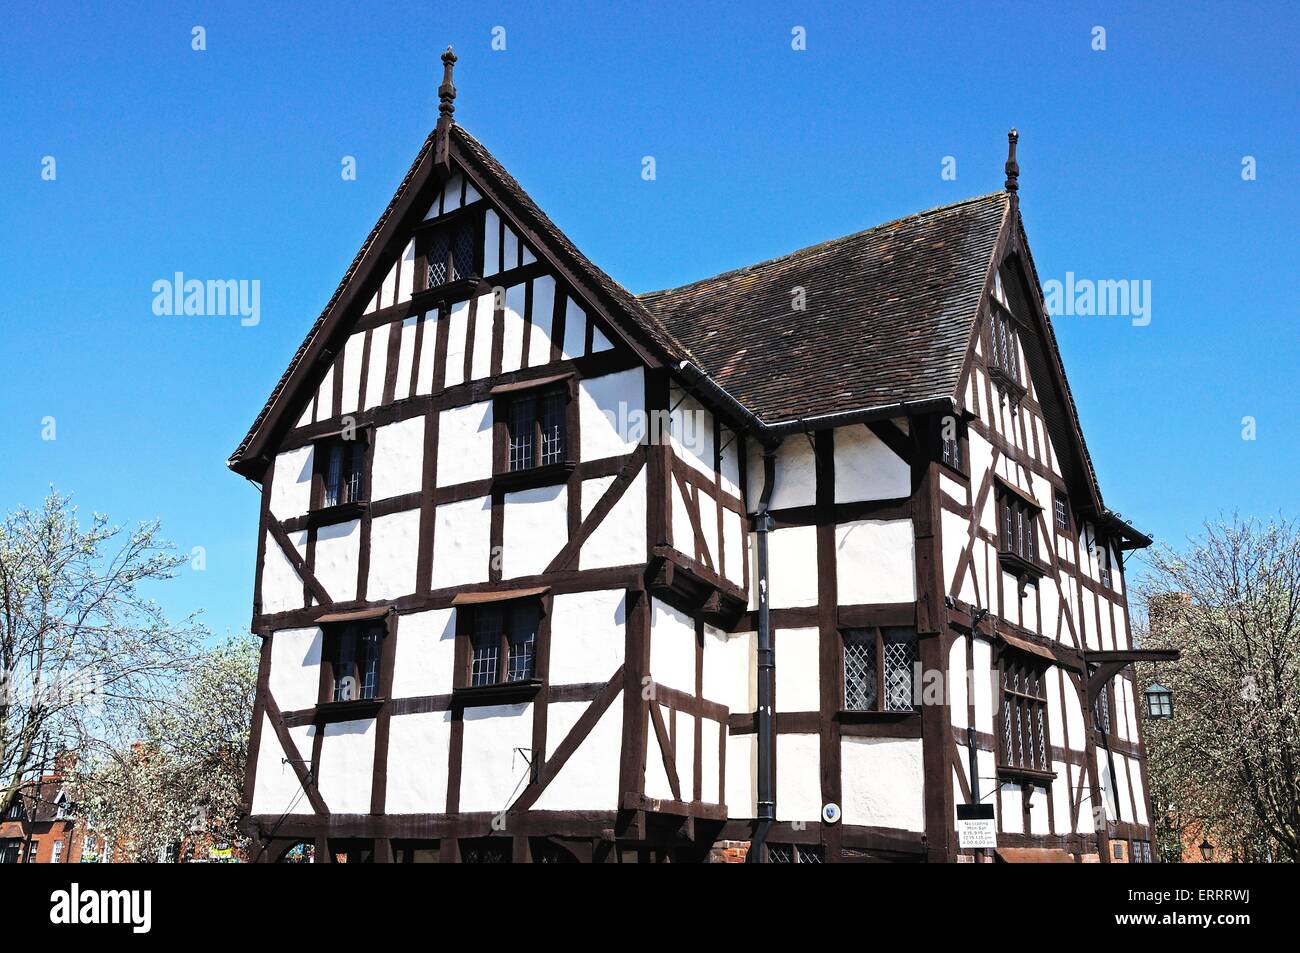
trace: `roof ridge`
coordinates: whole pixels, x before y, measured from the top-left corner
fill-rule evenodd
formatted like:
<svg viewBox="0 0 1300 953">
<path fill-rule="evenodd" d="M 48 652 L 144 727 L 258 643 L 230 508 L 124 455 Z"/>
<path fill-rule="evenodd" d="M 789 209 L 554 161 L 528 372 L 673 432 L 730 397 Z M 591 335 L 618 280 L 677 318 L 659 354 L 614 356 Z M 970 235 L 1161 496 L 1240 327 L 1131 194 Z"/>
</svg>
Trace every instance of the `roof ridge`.
<svg viewBox="0 0 1300 953">
<path fill-rule="evenodd" d="M 777 256 L 721 272 L 680 285 L 640 293 L 635 296 L 643 301 L 659 296 L 681 291 L 699 285 L 706 284 L 749 272 L 863 237 L 871 233 L 907 223 L 928 216 L 934 216 L 954 211 L 962 207 L 1000 197 L 1005 199 L 1006 193 L 1002 191 L 994 191 L 907 215 L 845 235 L 823 241 Z"/>
</svg>

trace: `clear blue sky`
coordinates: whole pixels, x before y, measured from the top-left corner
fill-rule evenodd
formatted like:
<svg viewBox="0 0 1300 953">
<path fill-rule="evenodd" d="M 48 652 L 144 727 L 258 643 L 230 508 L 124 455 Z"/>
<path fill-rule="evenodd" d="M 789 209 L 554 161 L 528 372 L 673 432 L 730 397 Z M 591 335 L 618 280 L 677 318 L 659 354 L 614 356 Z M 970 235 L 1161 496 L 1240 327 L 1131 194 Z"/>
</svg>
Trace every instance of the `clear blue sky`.
<svg viewBox="0 0 1300 953">
<path fill-rule="evenodd" d="M 1022 207 L 1041 276 L 1151 280 L 1152 324 L 1138 329 L 1123 318 L 1060 318 L 1056 331 L 1107 502 L 1160 538 L 1178 540 L 1222 508 L 1260 515 L 1296 511 L 1297 435 L 1297 157 L 1300 153 L 1295 4 L 989 4 L 736 4 L 711 12 L 699 4 L 443 4 L 318 2 L 288 12 L 253 3 L 161 3 L 111 11 L 90 5 L 8 3 L 0 46 L 0 149 L 5 472 L 0 507 L 37 503 L 50 483 L 123 522 L 158 517 L 179 547 L 205 546 L 208 564 L 158 593 L 173 615 L 202 607 L 213 630 L 245 632 L 251 604 L 258 493 L 224 465 L 435 122 L 440 50 L 457 47 L 458 118 L 491 149 L 589 256 L 635 292 L 671 286 L 1001 186 L 1007 127 L 1021 128 Z M 261 280 L 261 324 L 250 328 L 229 317 L 154 317 L 151 284 L 179 270 L 192 277 Z M 358 180 L 341 180 L 342 156 L 357 157 Z M 642 156 L 656 156 L 658 180 L 641 180 Z M 1244 415 L 1258 418 L 1258 440 L 1240 439 Z M 1242 181 L 1242 156 L 1256 156 L 1258 180 Z M 207 51 L 191 51 L 192 26 L 206 27 Z M 806 27 L 807 51 L 791 50 L 792 27 Z M 490 50 L 492 27 L 506 28 L 506 51 Z M 943 156 L 957 158 L 956 181 L 940 178 Z M 57 440 L 41 440 L 41 419 L 56 417 Z M 1106 51 L 1091 50 L 1093 26 L 1106 27 Z M 57 160 L 57 180 L 40 178 L 45 155 Z"/>
</svg>

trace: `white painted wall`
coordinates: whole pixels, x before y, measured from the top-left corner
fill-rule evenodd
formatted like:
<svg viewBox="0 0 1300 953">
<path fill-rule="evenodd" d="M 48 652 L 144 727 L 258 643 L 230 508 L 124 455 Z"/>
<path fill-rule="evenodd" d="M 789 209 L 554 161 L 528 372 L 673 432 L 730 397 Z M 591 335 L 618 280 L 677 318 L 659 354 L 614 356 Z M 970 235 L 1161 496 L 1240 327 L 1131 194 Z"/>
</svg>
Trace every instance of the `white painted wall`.
<svg viewBox="0 0 1300 953">
<path fill-rule="evenodd" d="M 622 590 L 602 590 L 598 591 L 554 595 L 552 602 L 552 614 L 549 681 L 554 685 L 606 682 L 623 662 L 625 649 L 626 593 Z M 548 720 L 548 737 L 553 728 Z"/>
<path fill-rule="evenodd" d="M 312 814 L 313 809 L 303 790 L 291 765 L 284 762 L 285 754 L 268 715 L 263 715 L 261 738 L 257 753 L 255 787 L 251 810 L 253 814 L 293 815 Z M 295 739 L 301 752 L 304 739 Z M 307 748 L 308 756 L 311 750 L 309 744 Z"/>
<path fill-rule="evenodd" d="M 368 814 L 370 810 L 375 749 L 375 718 L 325 724 L 320 757 L 318 791 L 332 814 Z"/>
<path fill-rule="evenodd" d="M 842 503 L 867 500 L 906 498 L 911 494 L 910 466 L 889 449 L 866 425 L 839 428 L 834 431 L 835 502 Z"/>
<path fill-rule="evenodd" d="M 581 547 L 579 565 L 582 570 L 644 563 L 647 557 L 646 516 L 647 499 L 646 474 L 643 468 L 601 523 Z"/>
<path fill-rule="evenodd" d="M 818 711 L 820 707 L 819 666 L 819 629 L 812 628 L 777 628 L 774 642 L 776 658 L 775 705 L 777 711 L 786 712 Z"/>
<path fill-rule="evenodd" d="M 395 599 L 415 592 L 420 530 L 420 510 L 413 509 L 373 518 L 371 526 L 369 572 L 366 597 L 369 601 Z"/>
<path fill-rule="evenodd" d="M 922 739 L 844 737 L 841 741 L 843 823 L 894 828 L 920 832 L 924 830 Z"/>
<path fill-rule="evenodd" d="M 318 701 L 322 643 L 322 631 L 317 626 L 307 628 L 278 630 L 271 635 L 271 657 L 268 687 L 271 696 L 282 712 L 314 707 Z"/>
<path fill-rule="evenodd" d="M 911 519 L 896 520 L 860 520 L 836 526 L 838 600 L 841 605 L 902 602 L 911 602 L 916 600 L 913 529 Z"/>
<path fill-rule="evenodd" d="M 455 609 L 447 608 L 399 615 L 397 621 L 397 637 L 392 692 L 394 698 L 449 694 L 452 690 L 455 649 Z"/>
<path fill-rule="evenodd" d="M 376 428 L 371 477 L 371 499 L 376 501 L 399 495 L 417 492 L 421 489 L 425 422 L 421 415 Z"/>
<path fill-rule="evenodd" d="M 461 812 L 502 812 L 526 785 L 530 769 L 526 761 L 515 749 L 532 749 L 533 707 L 531 703 L 467 708 L 464 713 L 460 805 Z"/>
<path fill-rule="evenodd" d="M 311 508 L 311 484 L 313 473 L 313 447 L 309 445 L 276 455 L 269 502 L 271 514 L 279 520 L 283 520 L 306 514 Z"/>
<path fill-rule="evenodd" d="M 817 734 L 777 733 L 776 738 L 776 762 L 778 766 L 776 782 L 776 812 L 778 821 L 819 821 L 822 804 L 820 776 L 820 740 Z"/>
<path fill-rule="evenodd" d="M 567 506 L 567 488 L 565 483 L 533 488 L 504 494 L 502 549 L 502 576 L 506 578 L 541 574 L 568 540 Z"/>
<path fill-rule="evenodd" d="M 613 810 L 618 809 L 620 760 L 622 739 L 622 699 L 616 698 L 538 799 L 533 809 L 540 811 Z M 588 702 L 562 702 L 549 705 L 547 716 L 547 754 L 553 753 L 588 707 Z"/>
<path fill-rule="evenodd" d="M 433 590 L 477 582 L 485 582 L 488 578 L 491 543 L 491 496 L 486 496 L 437 506 L 435 510 L 435 528 L 433 558 Z"/>
<path fill-rule="evenodd" d="M 580 459 L 584 461 L 624 455 L 632 452 L 645 428 L 644 413 L 644 374 L 642 368 L 637 368 L 580 381 L 578 387 L 579 412 L 581 436 Z"/>
<path fill-rule="evenodd" d="M 303 607 L 303 582 L 272 534 L 266 533 L 264 541 L 264 561 L 262 577 L 262 612 L 275 613 Z M 307 532 L 289 533 L 290 540 L 299 554 L 305 558 Z"/>
<path fill-rule="evenodd" d="M 484 401 L 446 410 L 440 412 L 437 469 L 436 478 L 438 486 L 443 487 L 487 479 L 492 476 L 492 434 L 493 424 L 492 401 Z"/>
<path fill-rule="evenodd" d="M 317 529 L 314 566 L 313 573 L 334 602 L 350 601 L 356 598 L 360 541 L 360 520 L 352 520 L 347 522 L 323 526 Z"/>
<path fill-rule="evenodd" d="M 696 640 L 694 622 L 684 613 L 660 600 L 651 599 L 650 672 L 655 682 L 694 695 L 695 691 L 695 670 Z"/>
<path fill-rule="evenodd" d="M 441 813 L 446 810 L 451 717 L 451 711 L 396 715 L 390 719 L 389 751 L 385 808 L 388 814 L 412 814 Z"/>
</svg>

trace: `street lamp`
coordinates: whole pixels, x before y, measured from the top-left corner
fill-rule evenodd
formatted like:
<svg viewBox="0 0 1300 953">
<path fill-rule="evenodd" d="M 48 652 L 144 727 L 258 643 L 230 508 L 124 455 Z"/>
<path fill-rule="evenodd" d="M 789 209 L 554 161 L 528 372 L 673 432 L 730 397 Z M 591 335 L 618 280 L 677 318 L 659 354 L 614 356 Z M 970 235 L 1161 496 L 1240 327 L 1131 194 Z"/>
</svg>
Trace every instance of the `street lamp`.
<svg viewBox="0 0 1300 953">
<path fill-rule="evenodd" d="M 1198 846 L 1204 862 L 1208 863 L 1212 861 L 1214 850 L 1214 846 L 1207 839 L 1203 839 L 1202 843 Z"/>
<path fill-rule="evenodd" d="M 1171 689 L 1158 683 L 1152 683 L 1145 691 L 1148 710 L 1148 717 L 1152 720 L 1160 720 L 1173 719 L 1173 694 Z"/>
</svg>

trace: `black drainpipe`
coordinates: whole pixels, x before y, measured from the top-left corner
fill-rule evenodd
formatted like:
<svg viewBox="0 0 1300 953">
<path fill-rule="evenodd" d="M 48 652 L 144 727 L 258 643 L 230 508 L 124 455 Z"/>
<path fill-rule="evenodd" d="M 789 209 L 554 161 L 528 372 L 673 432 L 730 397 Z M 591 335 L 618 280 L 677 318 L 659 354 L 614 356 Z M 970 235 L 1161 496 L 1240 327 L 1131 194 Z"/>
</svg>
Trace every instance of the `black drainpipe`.
<svg viewBox="0 0 1300 953">
<path fill-rule="evenodd" d="M 764 863 L 763 848 L 767 835 L 775 822 L 774 745 L 773 721 L 775 660 L 770 626 L 768 540 L 773 521 L 768 509 L 774 488 L 776 445 L 766 445 L 763 452 L 764 484 L 755 517 L 757 540 L 758 629 L 757 634 L 757 826 L 746 858 L 747 862 Z"/>
</svg>

